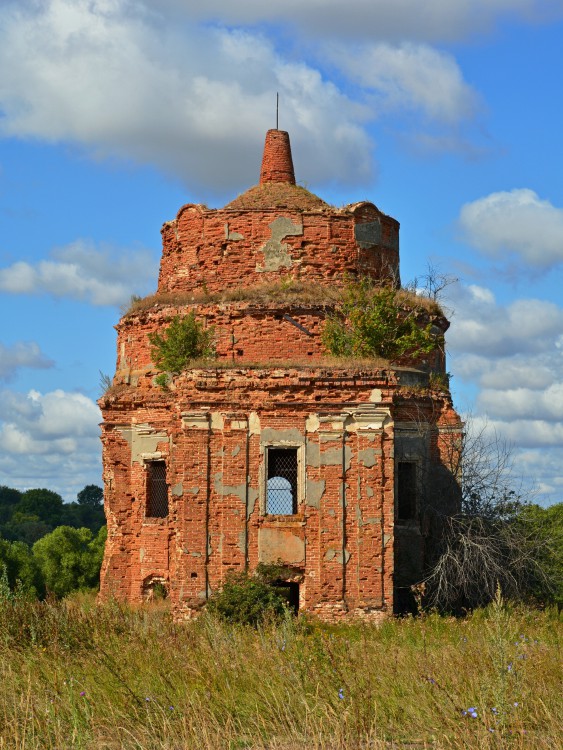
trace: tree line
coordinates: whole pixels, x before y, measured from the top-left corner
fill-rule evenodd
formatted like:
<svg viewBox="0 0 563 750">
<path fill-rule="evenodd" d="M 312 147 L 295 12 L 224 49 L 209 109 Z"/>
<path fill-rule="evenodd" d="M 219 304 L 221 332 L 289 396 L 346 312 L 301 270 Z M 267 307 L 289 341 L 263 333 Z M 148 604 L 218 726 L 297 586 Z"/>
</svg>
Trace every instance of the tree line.
<svg viewBox="0 0 563 750">
<path fill-rule="evenodd" d="M 43 597 L 48 594 L 62 597 L 74 591 L 98 587 L 100 569 L 107 533 L 103 508 L 103 490 L 95 485 L 87 485 L 77 495 L 77 501 L 65 503 L 59 494 L 48 489 L 31 489 L 24 492 L 0 485 L 0 594 Z"/>
<path fill-rule="evenodd" d="M 506 598 L 557 604 L 563 608 L 563 502 L 544 508 L 526 501 L 513 487 L 507 450 L 496 438 L 487 443 L 481 434 L 471 441 L 465 438 L 461 487 L 462 492 L 460 513 L 441 520 L 442 530 L 433 560 L 425 574 L 423 604 L 442 610 L 458 612 L 485 605 L 493 599 L 499 586 Z M 43 598 L 48 594 L 63 597 L 74 591 L 97 588 L 107 533 L 103 508 L 103 490 L 95 485 L 88 485 L 79 492 L 75 502 L 64 503 L 60 495 L 48 489 L 31 489 L 24 492 L 0 485 L 0 596 L 18 594 Z"/>
</svg>

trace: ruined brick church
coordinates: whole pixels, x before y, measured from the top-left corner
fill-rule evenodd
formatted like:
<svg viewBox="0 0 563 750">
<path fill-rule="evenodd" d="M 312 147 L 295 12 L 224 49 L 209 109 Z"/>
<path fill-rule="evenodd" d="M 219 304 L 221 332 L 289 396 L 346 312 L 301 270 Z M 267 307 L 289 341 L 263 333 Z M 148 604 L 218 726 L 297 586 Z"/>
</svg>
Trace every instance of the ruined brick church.
<svg viewBox="0 0 563 750">
<path fill-rule="evenodd" d="M 134 303 L 118 324 L 117 363 L 113 385 L 101 399 L 103 462 L 108 537 L 101 575 L 101 594 L 139 603 L 158 586 L 166 589 L 177 617 L 197 613 L 231 570 L 254 570 L 259 562 L 284 562 L 290 573 L 283 582 L 293 606 L 328 620 L 354 615 L 376 620 L 403 608 L 410 585 L 420 580 L 441 515 L 457 509 L 457 484 L 451 461 L 462 429 L 447 387 L 443 336 L 449 324 L 439 309 L 418 314 L 442 345 L 429 355 L 395 361 L 338 360 L 328 355 L 320 336 L 328 316 L 334 313 L 340 292 L 353 278 L 370 277 L 377 284 L 399 287 L 399 223 L 368 201 L 336 208 L 296 184 L 288 133 L 271 129 L 266 137 L 259 183 L 219 210 L 188 203 L 162 228 L 163 248 L 157 294 Z M 151 359 L 150 332 L 164 331 L 172 318 L 192 312 L 213 332 L 216 357 L 163 380 Z"/>
</svg>

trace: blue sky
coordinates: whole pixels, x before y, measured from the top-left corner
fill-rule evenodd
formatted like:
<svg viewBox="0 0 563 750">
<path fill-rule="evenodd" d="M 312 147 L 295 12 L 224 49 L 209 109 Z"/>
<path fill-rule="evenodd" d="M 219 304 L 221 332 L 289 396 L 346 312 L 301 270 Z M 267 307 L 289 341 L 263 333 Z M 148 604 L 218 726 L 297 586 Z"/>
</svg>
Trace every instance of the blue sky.
<svg viewBox="0 0 563 750">
<path fill-rule="evenodd" d="M 563 499 L 563 157 L 562 152 L 563 0 L 329 0 L 209 0 L 205 3 L 175 0 L 5 0 L 0 4 L 0 301 L 3 324 L 0 338 L 0 484 L 21 488 L 47 486 L 71 500 L 86 483 L 102 483 L 98 423 L 99 371 L 110 374 L 115 370 L 115 324 L 131 294 L 145 295 L 155 290 L 160 252 L 160 228 L 187 201 L 220 206 L 257 181 L 265 131 L 275 125 L 275 92 L 280 92 L 280 128 L 290 131 L 297 180 L 336 206 L 366 198 L 400 221 L 402 281 L 423 276 L 428 263 L 460 280 L 444 290 L 453 325 L 448 334 L 449 365 L 457 408 L 513 443 L 515 470 L 538 488 L 541 503 Z"/>
</svg>

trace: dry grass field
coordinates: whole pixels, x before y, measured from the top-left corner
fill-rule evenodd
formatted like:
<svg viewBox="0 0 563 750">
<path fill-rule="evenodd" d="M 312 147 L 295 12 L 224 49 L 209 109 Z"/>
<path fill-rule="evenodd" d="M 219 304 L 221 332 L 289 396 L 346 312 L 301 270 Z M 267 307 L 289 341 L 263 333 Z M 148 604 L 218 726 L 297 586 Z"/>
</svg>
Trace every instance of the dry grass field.
<svg viewBox="0 0 563 750">
<path fill-rule="evenodd" d="M 417 619 L 392 620 L 379 627 L 354 624 L 330 626 L 295 618 L 258 630 L 227 626 L 208 616 L 186 623 L 173 623 L 163 604 L 135 610 L 115 603 L 96 607 L 93 598 L 84 595 L 59 602 L 32 602 L 10 598 L 0 602 L 0 748 L 26 750 L 78 748 L 128 750 L 328 750 L 344 748 L 502 748 L 552 750 L 563 746 L 562 726 L 561 617 L 556 610 L 541 611 L 497 603 L 462 620 L 430 614 Z"/>
</svg>

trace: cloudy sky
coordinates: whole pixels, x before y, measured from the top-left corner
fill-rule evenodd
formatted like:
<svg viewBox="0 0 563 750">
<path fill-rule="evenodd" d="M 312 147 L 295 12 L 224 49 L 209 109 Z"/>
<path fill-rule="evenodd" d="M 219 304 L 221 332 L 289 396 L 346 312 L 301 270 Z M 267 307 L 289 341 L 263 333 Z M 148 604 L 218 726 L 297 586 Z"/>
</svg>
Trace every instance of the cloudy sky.
<svg viewBox="0 0 563 750">
<path fill-rule="evenodd" d="M 423 276 L 429 264 L 460 280 L 447 288 L 445 303 L 452 315 L 448 363 L 458 407 L 513 442 L 516 470 L 537 486 L 543 503 L 563 500 L 563 159 L 560 136 L 563 131 L 563 0 L 239 0 L 1 0 L 0 5 L 0 289 L 3 326 L 0 332 L 0 484 L 21 488 L 47 486 L 71 500 L 86 483 L 101 483 L 98 421 L 99 372 L 111 374 L 115 366 L 114 325 L 131 294 L 143 295 L 155 290 L 160 250 L 160 228 L 183 203 L 194 201 L 220 206 L 257 181 L 265 131 L 275 125 L 275 92 L 280 93 L 280 128 L 290 130 L 298 182 L 337 205 L 367 198 L 401 222 L 402 280 Z"/>
</svg>

